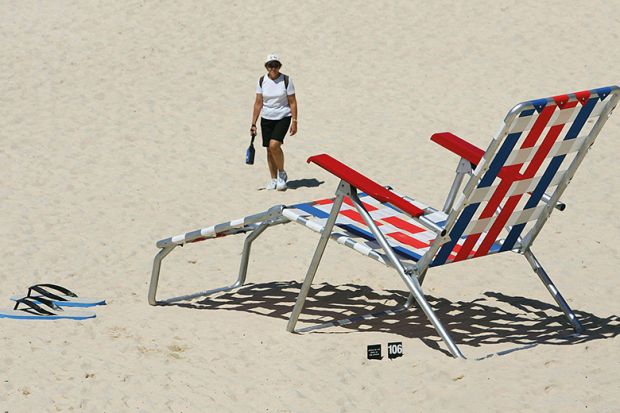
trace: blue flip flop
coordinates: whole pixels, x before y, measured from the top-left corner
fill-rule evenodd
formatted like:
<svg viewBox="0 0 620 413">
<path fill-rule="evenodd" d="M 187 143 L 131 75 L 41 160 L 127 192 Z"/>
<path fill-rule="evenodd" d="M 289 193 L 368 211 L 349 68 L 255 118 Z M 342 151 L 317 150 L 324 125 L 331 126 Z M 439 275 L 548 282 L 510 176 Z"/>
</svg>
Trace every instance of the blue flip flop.
<svg viewBox="0 0 620 413">
<path fill-rule="evenodd" d="M 28 288 L 28 292 L 26 296 L 12 296 L 11 300 L 16 301 L 22 298 L 30 297 L 37 298 L 44 298 L 50 300 L 55 304 L 62 307 L 88 307 L 106 304 L 105 300 L 92 298 L 79 297 L 73 292 L 61 286 L 53 284 L 36 284 Z"/>
<path fill-rule="evenodd" d="M 91 311 L 81 310 L 64 310 L 52 301 L 44 298 L 25 297 L 17 300 L 12 310 L 0 310 L 0 318 L 43 320 L 69 319 L 76 320 L 81 320 L 96 317 L 95 313 Z"/>
</svg>

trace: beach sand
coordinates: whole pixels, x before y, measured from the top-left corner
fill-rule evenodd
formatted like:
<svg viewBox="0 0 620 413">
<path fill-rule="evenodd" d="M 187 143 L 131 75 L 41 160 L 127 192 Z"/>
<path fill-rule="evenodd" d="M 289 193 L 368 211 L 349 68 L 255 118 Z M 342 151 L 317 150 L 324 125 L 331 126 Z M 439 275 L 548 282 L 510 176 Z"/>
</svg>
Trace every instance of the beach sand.
<svg viewBox="0 0 620 413">
<path fill-rule="evenodd" d="M 428 140 L 434 132 L 450 131 L 485 148 L 511 107 L 526 100 L 619 83 L 620 2 L 395 2 L 54 1 L 3 2 L 0 6 L 0 102 L 0 226 L 1 230 L 0 308 L 12 307 L 9 297 L 38 282 L 56 282 L 89 297 L 104 297 L 109 305 L 96 308 L 97 318 L 84 321 L 0 321 L 0 412 L 367 412 L 386 411 L 617 412 L 620 408 L 620 287 L 617 270 L 620 256 L 619 191 L 620 115 L 612 116 L 564 195 L 567 211 L 553 214 L 533 249 L 589 332 L 574 339 L 548 293 L 521 255 L 504 254 L 433 269 L 424 284 L 425 292 L 468 359 L 453 360 L 419 311 L 306 334 L 286 333 L 286 321 L 319 237 L 293 224 L 269 229 L 254 246 L 247 285 L 238 292 L 194 300 L 183 306 L 151 307 L 146 298 L 156 240 L 262 211 L 275 204 L 289 204 L 332 196 L 339 180 L 304 160 L 312 154 L 329 153 L 378 181 L 441 208 L 458 159 Z M 332 242 L 326 252 L 300 326 L 394 306 L 406 292 L 395 272 Z M 285 192 L 257 191 L 268 179 L 264 150 L 258 148 L 255 166 L 243 164 L 255 87 L 266 54 L 280 52 L 284 71 L 294 79 L 299 107 L 299 133 L 285 140 L 286 171 L 300 186 Z M 243 237 L 237 236 L 179 247 L 163 264 L 159 295 L 166 298 L 224 285 L 236 279 Z M 394 360 L 366 360 L 366 345 L 403 342 L 404 356 Z"/>
</svg>

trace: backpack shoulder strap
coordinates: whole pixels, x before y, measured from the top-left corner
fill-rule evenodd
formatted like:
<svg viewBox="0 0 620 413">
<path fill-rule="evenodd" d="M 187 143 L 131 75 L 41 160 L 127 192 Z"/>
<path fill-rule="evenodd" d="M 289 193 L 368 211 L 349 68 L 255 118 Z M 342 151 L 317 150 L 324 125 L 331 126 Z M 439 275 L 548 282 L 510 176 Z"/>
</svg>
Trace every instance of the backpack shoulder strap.
<svg viewBox="0 0 620 413">
<path fill-rule="evenodd" d="M 288 88 L 289 80 L 289 76 L 284 74 L 283 73 L 284 78 L 285 90 L 289 89 Z M 262 86 L 264 78 L 267 75 L 264 75 L 259 78 L 259 85 L 262 89 Z"/>
</svg>

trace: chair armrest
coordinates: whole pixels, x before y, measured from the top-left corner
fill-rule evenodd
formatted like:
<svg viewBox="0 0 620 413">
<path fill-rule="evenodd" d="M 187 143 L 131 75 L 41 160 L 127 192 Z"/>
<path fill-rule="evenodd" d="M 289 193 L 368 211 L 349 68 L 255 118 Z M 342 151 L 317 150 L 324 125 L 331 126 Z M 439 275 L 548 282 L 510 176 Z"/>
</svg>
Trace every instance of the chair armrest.
<svg viewBox="0 0 620 413">
<path fill-rule="evenodd" d="M 419 217 L 423 215 L 424 211 L 398 195 L 367 177 L 356 171 L 327 154 L 320 154 L 312 156 L 307 159 L 308 163 L 312 162 L 318 165 L 324 169 L 381 202 L 387 202 L 393 205 L 412 217 Z"/>
<path fill-rule="evenodd" d="M 474 168 L 475 168 L 484 154 L 483 150 L 453 134 L 448 132 L 443 132 L 441 133 L 437 133 L 431 136 L 431 140 L 465 159 L 471 163 Z M 567 206 L 563 203 L 559 201 L 553 206 L 562 212 Z M 547 194 L 543 194 L 542 201 L 548 203 L 550 198 Z M 498 175 L 501 178 L 505 178 L 508 176 L 501 169 Z M 530 191 L 527 195 L 531 195 Z"/>
<path fill-rule="evenodd" d="M 477 165 L 484 154 L 483 150 L 453 134 L 448 132 L 443 132 L 434 134 L 431 136 L 431 140 L 463 158 L 471 163 L 475 169 L 476 164 Z"/>
</svg>

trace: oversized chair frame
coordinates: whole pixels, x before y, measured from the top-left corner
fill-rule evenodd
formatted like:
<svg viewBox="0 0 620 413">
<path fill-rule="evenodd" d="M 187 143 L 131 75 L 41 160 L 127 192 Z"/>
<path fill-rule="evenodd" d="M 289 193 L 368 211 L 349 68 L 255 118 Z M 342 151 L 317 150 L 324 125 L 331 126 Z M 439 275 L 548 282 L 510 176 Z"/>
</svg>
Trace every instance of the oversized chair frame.
<svg viewBox="0 0 620 413">
<path fill-rule="evenodd" d="M 245 283 L 252 242 L 270 226 L 295 222 L 321 234 L 287 326 L 287 331 L 294 331 L 327 243 L 331 239 L 395 269 L 411 294 L 403 308 L 409 308 L 415 301 L 430 321 L 454 357 L 464 357 L 424 296 L 422 285 L 428 270 L 432 267 L 508 251 L 523 254 L 578 334 L 583 330 L 579 321 L 531 250 L 531 246 L 554 209 L 562 210 L 566 207 L 559 199 L 620 98 L 620 88 L 613 86 L 519 103 L 508 113 L 499 131 L 485 151 L 450 133 L 437 133 L 431 139 L 460 157 L 455 178 L 441 211 L 380 185 L 327 154 L 313 156 L 308 159 L 341 179 L 334 197 L 291 206 L 277 205 L 262 213 L 158 241 L 157 247 L 161 249 L 155 258 L 149 291 L 149 304 L 170 303 L 234 289 Z M 156 297 L 161 262 L 176 246 L 237 233 L 248 233 L 244 245 L 238 279 L 232 285 L 159 301 Z"/>
</svg>

